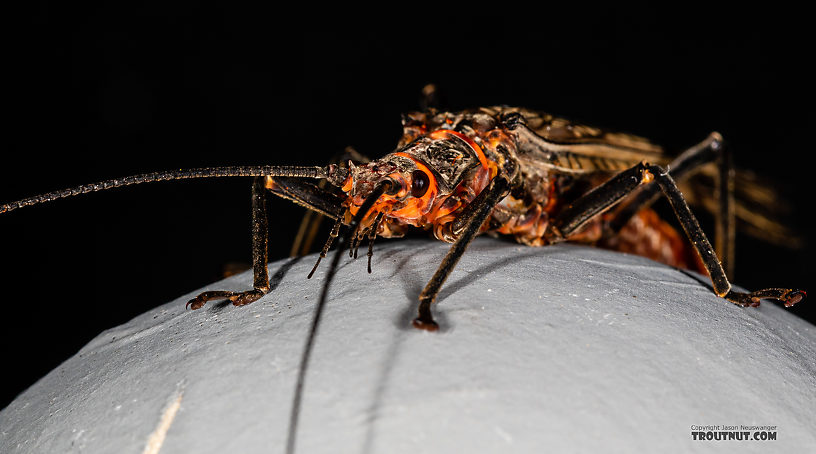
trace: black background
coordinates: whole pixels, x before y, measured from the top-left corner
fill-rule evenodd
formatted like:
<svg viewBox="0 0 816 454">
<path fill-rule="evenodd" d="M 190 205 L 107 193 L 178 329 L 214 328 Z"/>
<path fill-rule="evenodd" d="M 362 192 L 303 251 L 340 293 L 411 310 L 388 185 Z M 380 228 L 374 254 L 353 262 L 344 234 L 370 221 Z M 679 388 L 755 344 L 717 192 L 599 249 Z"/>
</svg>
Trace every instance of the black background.
<svg viewBox="0 0 816 454">
<path fill-rule="evenodd" d="M 480 12 L 424 10 L 414 4 L 410 13 L 305 9 L 244 9 L 167 2 L 95 7 L 43 3 L 14 15 L 4 49 L 6 131 L 0 168 L 0 203 L 52 190 L 137 173 L 175 168 L 247 164 L 323 164 L 348 144 L 375 158 L 392 150 L 400 133 L 399 113 L 417 108 L 422 85 L 433 81 L 440 89 L 447 109 L 495 104 L 523 105 L 593 124 L 647 136 L 673 150 L 690 146 L 714 130 L 721 131 L 735 151 L 737 165 L 762 172 L 795 208 L 790 221 L 811 241 L 813 96 L 811 70 L 813 39 L 798 11 L 619 10 L 615 9 L 531 10 L 516 4 L 496 4 Z M 2 407 L 100 332 L 219 278 L 224 264 L 249 261 L 249 180 L 237 178 L 153 184 L 93 194 L 22 210 L 0 217 L 3 377 Z M 738 238 L 737 283 L 746 287 L 791 286 L 816 289 L 810 267 L 811 242 L 799 249 L 784 249 L 742 236 Z M 285 258 L 302 210 L 275 199 L 271 259 Z M 814 321 L 813 303 L 808 300 L 790 311 Z"/>
</svg>

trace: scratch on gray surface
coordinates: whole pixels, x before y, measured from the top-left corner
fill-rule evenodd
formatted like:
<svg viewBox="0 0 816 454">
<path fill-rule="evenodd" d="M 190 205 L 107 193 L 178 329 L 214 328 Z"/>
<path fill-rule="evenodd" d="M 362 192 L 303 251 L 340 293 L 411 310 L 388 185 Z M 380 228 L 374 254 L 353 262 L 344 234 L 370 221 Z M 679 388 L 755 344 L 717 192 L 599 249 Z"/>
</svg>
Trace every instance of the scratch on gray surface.
<svg viewBox="0 0 816 454">
<path fill-rule="evenodd" d="M 603 266 L 603 267 L 615 269 L 644 270 L 653 273 L 659 270 L 667 272 L 671 272 L 673 268 L 655 262 L 651 263 L 633 263 L 621 261 L 590 259 L 581 257 L 576 259 L 577 260 L 586 263 Z"/>
<path fill-rule="evenodd" d="M 668 280 L 656 279 L 641 279 L 641 282 L 646 283 L 653 284 L 657 284 L 669 287 L 687 288 L 692 289 L 696 289 L 701 291 L 701 293 L 710 294 L 711 292 L 707 289 L 696 282 L 680 282 Z"/>
<path fill-rule="evenodd" d="M 156 428 L 149 436 L 142 454 L 158 454 L 164 442 L 167 433 L 171 426 L 180 407 L 183 396 L 181 391 L 176 397 L 164 410 Z"/>
<path fill-rule="evenodd" d="M 513 437 L 506 431 L 497 425 L 495 427 L 494 425 L 494 430 L 497 435 L 508 444 L 513 444 Z"/>
</svg>

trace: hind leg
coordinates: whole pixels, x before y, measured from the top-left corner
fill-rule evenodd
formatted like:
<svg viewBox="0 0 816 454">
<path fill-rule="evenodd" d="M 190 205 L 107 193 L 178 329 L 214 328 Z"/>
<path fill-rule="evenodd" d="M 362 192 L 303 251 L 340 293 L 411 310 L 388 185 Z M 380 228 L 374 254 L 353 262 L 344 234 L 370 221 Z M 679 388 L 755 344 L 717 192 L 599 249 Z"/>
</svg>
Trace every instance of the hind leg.
<svg viewBox="0 0 816 454">
<path fill-rule="evenodd" d="M 669 202 L 688 239 L 696 251 L 711 279 L 714 292 L 719 296 L 741 306 L 758 306 L 761 299 L 773 299 L 781 301 L 787 306 L 791 306 L 805 298 L 805 292 L 797 289 L 771 288 L 748 293 L 734 291 L 714 250 L 682 195 L 671 175 L 663 168 L 643 162 L 614 176 L 609 180 L 578 199 L 558 215 L 548 231 L 548 241 L 553 242 L 564 241 L 574 232 L 598 215 L 609 209 L 629 195 L 642 184 L 655 182 Z"/>
</svg>

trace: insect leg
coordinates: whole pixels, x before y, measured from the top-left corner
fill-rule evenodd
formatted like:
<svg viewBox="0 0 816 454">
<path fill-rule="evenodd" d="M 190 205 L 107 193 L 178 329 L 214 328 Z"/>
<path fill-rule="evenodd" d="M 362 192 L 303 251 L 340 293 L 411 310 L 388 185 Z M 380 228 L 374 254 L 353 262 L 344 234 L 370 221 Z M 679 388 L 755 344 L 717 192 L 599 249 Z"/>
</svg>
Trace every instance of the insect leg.
<svg viewBox="0 0 816 454">
<path fill-rule="evenodd" d="M 718 156 L 717 160 L 719 177 L 716 195 L 718 210 L 715 214 L 715 252 L 722 258 L 727 276 L 734 280 L 735 256 L 736 226 L 735 179 L 735 170 L 733 162 L 733 155 L 729 147 L 722 146 L 722 142 L 718 142 Z"/>
<path fill-rule="evenodd" d="M 270 288 L 267 266 L 268 260 L 268 219 L 266 207 L 266 190 L 264 177 L 255 177 L 252 186 L 252 239 L 253 279 L 253 289 L 241 292 L 225 291 L 210 291 L 204 292 L 188 302 L 187 306 L 194 310 L 203 307 L 207 301 L 217 299 L 228 299 L 236 306 L 242 306 L 253 302 L 269 292 Z"/>
<path fill-rule="evenodd" d="M 771 288 L 748 293 L 736 292 L 732 288 L 714 250 L 670 174 L 660 167 L 643 162 L 619 174 L 583 196 L 561 213 L 554 221 L 548 235 L 551 241 L 564 240 L 594 216 L 612 207 L 641 184 L 656 180 L 657 184 L 669 201 L 688 238 L 700 257 L 709 274 L 716 294 L 740 306 L 758 306 L 761 298 L 781 300 L 786 306 L 790 306 L 804 299 L 805 291 L 793 289 Z"/>
<path fill-rule="evenodd" d="M 573 233 L 596 215 L 608 210 L 642 184 L 653 180 L 653 176 L 646 172 L 647 163 L 641 163 L 631 168 L 620 172 L 604 183 L 583 196 L 562 211 L 550 225 L 549 230 L 545 234 L 551 242 L 557 242 L 565 240 Z"/>
<path fill-rule="evenodd" d="M 685 151 L 666 167 L 674 181 L 681 181 L 691 176 L 707 164 L 717 161 L 718 167 L 718 185 L 715 193 L 718 208 L 715 214 L 715 251 L 722 258 L 726 274 L 733 278 L 735 230 L 734 171 L 732 156 L 729 149 L 724 146 L 722 136 L 714 131 L 703 141 Z M 618 211 L 608 225 L 611 235 L 619 232 L 638 211 L 653 204 L 660 195 L 659 185 L 651 184 L 641 189 L 626 206 Z"/>
<path fill-rule="evenodd" d="M 299 205 L 333 219 L 337 218 L 341 211 L 341 205 L 346 198 L 338 194 L 311 181 L 298 178 L 275 177 L 266 179 L 266 189 L 278 196 Z"/>
<path fill-rule="evenodd" d="M 310 210 L 305 212 L 298 229 L 297 233 L 290 250 L 290 257 L 297 257 L 307 255 L 311 249 L 313 243 L 323 219 L 322 215 L 316 212 Z"/>
<path fill-rule="evenodd" d="M 413 327 L 430 331 L 438 330 L 438 325 L 433 319 L 430 307 L 435 300 L 443 284 L 472 240 L 479 232 L 483 224 L 497 203 L 507 195 L 510 187 L 509 181 L 503 175 L 497 175 L 490 183 L 468 206 L 473 208 L 463 215 L 467 220 L 458 237 L 449 250 L 447 254 L 431 279 L 421 293 L 419 297 L 418 317 L 413 320 Z"/>
<path fill-rule="evenodd" d="M 301 256 L 309 254 L 323 220 L 323 215 L 310 210 L 305 213 L 300 225 L 296 236 L 290 250 L 290 256 Z M 335 156 L 331 159 L 330 164 L 337 164 L 346 163 L 350 160 L 355 162 L 366 163 L 370 162 L 370 158 L 360 153 L 351 146 L 347 146 L 342 153 Z M 326 186 L 325 181 L 320 181 L 316 186 L 321 189 L 325 189 Z"/>
</svg>

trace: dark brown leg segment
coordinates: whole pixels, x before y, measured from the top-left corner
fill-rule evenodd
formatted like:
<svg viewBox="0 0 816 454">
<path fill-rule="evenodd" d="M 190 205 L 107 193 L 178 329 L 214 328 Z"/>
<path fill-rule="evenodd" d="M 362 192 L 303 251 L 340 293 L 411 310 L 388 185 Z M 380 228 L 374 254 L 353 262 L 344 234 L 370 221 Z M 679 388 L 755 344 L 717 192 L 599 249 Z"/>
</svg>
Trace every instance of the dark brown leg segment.
<svg viewBox="0 0 816 454">
<path fill-rule="evenodd" d="M 674 181 L 681 181 L 697 172 L 704 166 L 715 161 L 718 167 L 718 175 L 716 193 L 718 211 L 714 214 L 715 218 L 714 249 L 722 260 L 727 276 L 734 277 L 734 243 L 736 223 L 734 211 L 734 169 L 730 151 L 723 144 L 722 135 L 713 131 L 705 140 L 685 151 L 666 168 Z M 661 194 L 658 184 L 651 184 L 638 192 L 627 205 L 618 211 L 609 223 L 610 235 L 620 231 L 638 211 L 653 204 Z"/>
<path fill-rule="evenodd" d="M 303 191 L 294 191 L 295 187 L 290 185 L 291 192 L 286 195 L 296 203 L 306 206 L 310 210 L 305 213 L 290 251 L 290 257 L 303 256 L 310 253 L 315 239 L 323 220 L 324 215 L 319 212 L 312 211 L 316 201 L 322 195 L 313 190 L 305 192 Z M 365 163 L 370 162 L 370 158 L 360 153 L 350 146 L 347 146 L 343 152 L 335 156 L 330 160 L 330 164 L 338 165 L 347 163 L 350 160 L 357 162 Z M 321 189 L 325 189 L 327 185 L 325 181 L 321 181 L 315 185 Z M 343 201 L 338 201 L 334 206 L 338 206 Z M 300 180 L 294 184 L 303 184 Z M 321 256 L 325 257 L 325 253 Z"/>
<path fill-rule="evenodd" d="M 264 177 L 257 177 L 253 179 L 252 194 L 252 253 L 254 278 L 253 289 L 241 292 L 225 291 L 210 291 L 202 293 L 187 303 L 187 307 L 194 310 L 203 307 L 207 301 L 221 299 L 229 299 L 235 307 L 245 305 L 255 301 L 269 292 L 270 287 L 267 267 L 268 259 L 268 219 L 266 209 L 266 190 Z"/>
<path fill-rule="evenodd" d="M 308 210 L 304 215 L 299 226 L 298 231 L 292 245 L 290 252 L 290 257 L 298 257 L 306 255 L 310 252 L 312 245 L 322 223 L 323 218 L 322 214 L 314 211 Z"/>
<path fill-rule="evenodd" d="M 758 306 L 760 299 L 775 299 L 783 302 L 786 306 L 790 306 L 802 300 L 806 293 L 800 290 L 775 288 L 746 293 L 733 291 L 714 250 L 683 197 L 671 175 L 659 166 L 649 164 L 644 162 L 620 173 L 600 186 L 589 192 L 563 211 L 554 221 L 549 236 L 552 242 L 566 239 L 592 217 L 610 208 L 641 184 L 655 180 L 660 189 L 669 201 L 688 238 L 698 254 L 710 276 L 715 294 L 741 306 Z"/>
<path fill-rule="evenodd" d="M 656 178 L 661 189 L 666 196 L 692 244 L 701 258 L 711 278 L 714 290 L 717 295 L 743 307 L 750 306 L 759 306 L 761 299 L 773 299 L 783 302 L 785 306 L 789 307 L 804 299 L 806 294 L 803 290 L 777 288 L 765 289 L 747 293 L 737 292 L 731 289 L 731 286 L 713 248 L 709 242 L 671 176 L 665 173 L 660 173 L 661 169 L 656 166 L 650 166 L 650 170 L 656 173 Z"/>
<path fill-rule="evenodd" d="M 724 263 L 724 268 L 727 276 L 734 280 L 735 258 L 736 221 L 735 186 L 735 171 L 732 154 L 730 148 L 724 146 L 720 138 L 715 149 L 718 153 L 717 160 L 719 172 L 718 186 L 716 194 L 719 209 L 716 214 L 715 231 L 715 250 Z"/>
<path fill-rule="evenodd" d="M 715 250 L 722 259 L 727 276 L 733 278 L 735 230 L 734 171 L 730 150 L 724 146 L 722 136 L 714 131 L 703 141 L 685 151 L 666 167 L 668 172 L 675 181 L 681 181 L 695 173 L 707 164 L 715 161 L 718 165 L 718 185 L 716 191 L 718 210 L 715 214 Z M 618 211 L 608 225 L 612 234 L 618 233 L 638 211 L 649 206 L 656 201 L 660 194 L 659 185 L 651 184 L 638 192 L 627 205 Z"/>
<path fill-rule="evenodd" d="M 418 309 L 418 316 L 413 322 L 414 327 L 430 331 L 438 330 L 438 324 L 434 321 L 430 307 L 435 300 L 443 284 L 472 240 L 479 232 L 481 227 L 497 203 L 505 197 L 510 187 L 508 180 L 502 176 L 497 176 L 491 182 L 469 206 L 474 208 L 468 210 L 469 217 L 464 215 L 467 221 L 457 239 L 452 246 L 435 273 L 422 292 L 419 297 L 420 303 Z"/>
</svg>

